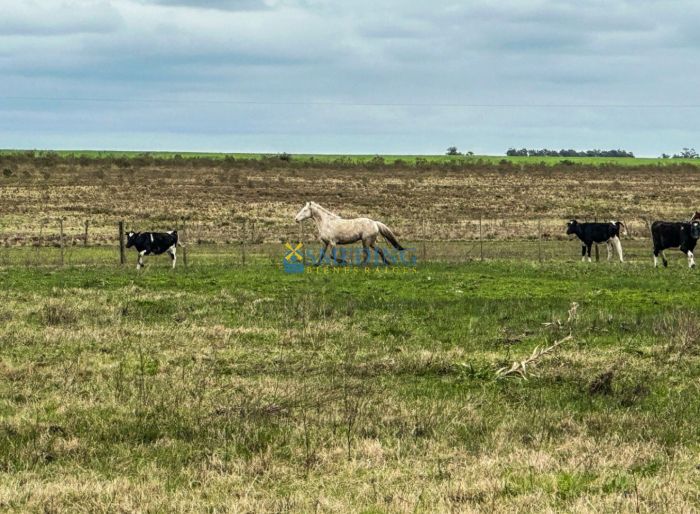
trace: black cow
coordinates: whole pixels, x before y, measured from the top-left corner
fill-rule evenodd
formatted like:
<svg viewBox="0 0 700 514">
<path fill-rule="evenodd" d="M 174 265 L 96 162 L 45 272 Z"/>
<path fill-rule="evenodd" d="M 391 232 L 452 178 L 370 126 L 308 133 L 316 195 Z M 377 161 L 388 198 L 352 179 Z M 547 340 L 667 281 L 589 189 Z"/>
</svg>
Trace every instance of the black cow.
<svg viewBox="0 0 700 514">
<path fill-rule="evenodd" d="M 138 251 L 137 270 L 143 267 L 143 255 L 159 255 L 166 252 L 171 256 L 173 269 L 176 265 L 176 247 L 178 243 L 178 236 L 177 231 L 164 232 L 166 233 L 152 232 L 128 232 L 126 245 L 127 249 L 133 247 Z"/>
<path fill-rule="evenodd" d="M 585 261 L 587 255 L 589 263 L 591 260 L 591 248 L 593 243 L 599 244 L 606 243 L 608 255 L 608 260 L 610 260 L 612 255 L 612 250 L 611 246 L 615 246 L 620 262 L 624 262 L 620 238 L 620 234 L 626 235 L 627 231 L 625 226 L 622 222 L 614 221 L 607 223 L 580 223 L 574 219 L 567 223 L 567 235 L 576 235 L 582 242 L 582 261 Z"/>
<path fill-rule="evenodd" d="M 661 254 L 664 267 L 669 265 L 663 250 L 670 248 L 679 248 L 688 258 L 688 264 L 690 268 L 696 267 L 693 252 L 698 240 L 700 236 L 700 222 L 694 217 L 692 221 L 688 222 L 675 222 L 657 221 L 653 222 L 651 226 L 652 238 L 654 247 L 653 251 L 654 255 L 654 266 L 658 267 L 658 256 Z"/>
</svg>

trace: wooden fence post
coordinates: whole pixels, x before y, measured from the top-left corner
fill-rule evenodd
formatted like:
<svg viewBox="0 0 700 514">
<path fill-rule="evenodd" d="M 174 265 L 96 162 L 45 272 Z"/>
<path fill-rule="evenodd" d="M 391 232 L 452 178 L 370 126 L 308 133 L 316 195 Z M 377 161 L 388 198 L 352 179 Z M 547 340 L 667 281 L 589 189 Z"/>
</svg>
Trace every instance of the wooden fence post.
<svg viewBox="0 0 700 514">
<path fill-rule="evenodd" d="M 84 246 L 87 247 L 88 245 L 88 241 L 89 233 L 88 235 L 89 227 L 89 220 L 85 220 L 84 242 Z"/>
<path fill-rule="evenodd" d="M 123 266 L 126 262 L 125 250 L 124 233 L 124 221 L 119 221 L 118 226 L 119 247 L 120 253 L 120 265 Z"/>
<path fill-rule="evenodd" d="M 469 252 L 468 251 L 467 238 L 466 233 L 467 235 L 467 226 L 468 224 L 466 220 L 462 220 L 462 234 L 461 238 L 463 242 L 464 246 L 464 253 L 462 262 L 464 262 L 468 261 L 468 256 Z"/>
<path fill-rule="evenodd" d="M 541 223 L 541 219 L 538 218 L 538 228 L 537 226 L 538 234 L 538 255 L 539 261 L 541 264 L 543 259 L 542 256 L 542 234 Z"/>
<path fill-rule="evenodd" d="M 187 248 L 186 241 L 186 221 L 183 217 L 181 223 L 182 221 L 181 233 L 179 236 L 178 240 L 182 248 L 183 262 L 185 268 L 189 267 L 188 266 Z"/>
<path fill-rule="evenodd" d="M 40 261 L 40 249 L 43 244 L 43 233 L 44 225 L 46 224 L 46 220 L 41 220 L 40 226 L 40 230 L 38 243 L 36 247 L 36 255 L 35 253 L 36 260 L 36 264 L 39 265 Z"/>
<path fill-rule="evenodd" d="M 482 216 L 480 213 L 479 224 L 479 233 L 480 253 L 480 260 L 483 261 L 483 248 L 482 227 Z"/>
<path fill-rule="evenodd" d="M 61 218 L 59 219 L 60 241 L 60 265 L 64 267 L 65 259 L 65 251 L 64 234 L 63 219 Z"/>
<path fill-rule="evenodd" d="M 246 245 L 245 241 L 247 230 L 247 221 L 243 221 L 243 226 L 241 244 L 241 259 L 242 265 L 246 265 Z"/>
<path fill-rule="evenodd" d="M 599 249 L 598 244 L 595 244 L 595 258 L 596 262 L 599 262 Z M 594 222 L 597 222 L 597 213 L 594 213 Z"/>
</svg>

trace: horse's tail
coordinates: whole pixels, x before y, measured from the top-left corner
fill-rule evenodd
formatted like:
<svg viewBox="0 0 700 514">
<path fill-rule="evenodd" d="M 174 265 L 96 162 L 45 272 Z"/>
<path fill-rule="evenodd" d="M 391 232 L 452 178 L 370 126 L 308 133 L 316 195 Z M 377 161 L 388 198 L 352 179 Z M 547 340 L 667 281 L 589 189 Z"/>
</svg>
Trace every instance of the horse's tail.
<svg viewBox="0 0 700 514">
<path fill-rule="evenodd" d="M 384 224 L 380 222 L 376 222 L 379 229 L 380 234 L 396 249 L 400 251 L 405 249 L 400 245 L 392 231 Z"/>
</svg>

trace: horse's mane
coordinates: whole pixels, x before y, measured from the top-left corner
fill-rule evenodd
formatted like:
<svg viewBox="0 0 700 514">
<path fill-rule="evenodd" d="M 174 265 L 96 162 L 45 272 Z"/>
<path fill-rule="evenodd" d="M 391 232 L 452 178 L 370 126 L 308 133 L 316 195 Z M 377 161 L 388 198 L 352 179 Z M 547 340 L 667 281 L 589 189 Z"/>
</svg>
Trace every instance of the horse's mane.
<svg viewBox="0 0 700 514">
<path fill-rule="evenodd" d="M 338 219 L 341 217 L 315 202 L 310 202 L 312 205 L 322 211 L 328 215 L 333 218 Z"/>
</svg>

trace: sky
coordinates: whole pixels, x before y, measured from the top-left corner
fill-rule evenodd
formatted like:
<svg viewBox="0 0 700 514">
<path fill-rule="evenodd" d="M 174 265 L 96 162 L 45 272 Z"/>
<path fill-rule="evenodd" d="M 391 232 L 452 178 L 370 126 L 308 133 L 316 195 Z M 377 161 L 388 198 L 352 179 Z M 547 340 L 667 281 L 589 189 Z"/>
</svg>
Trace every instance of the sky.
<svg viewBox="0 0 700 514">
<path fill-rule="evenodd" d="M 677 152 L 684 147 L 700 148 L 700 30 L 700 2 L 689 0 L 503 0 L 497 1 L 407 0 L 0 0 L 0 148 L 165 150 L 188 151 L 391 154 L 441 154 L 449 146 L 481 154 L 504 154 L 507 148 L 622 148 L 647 157 Z"/>
</svg>

